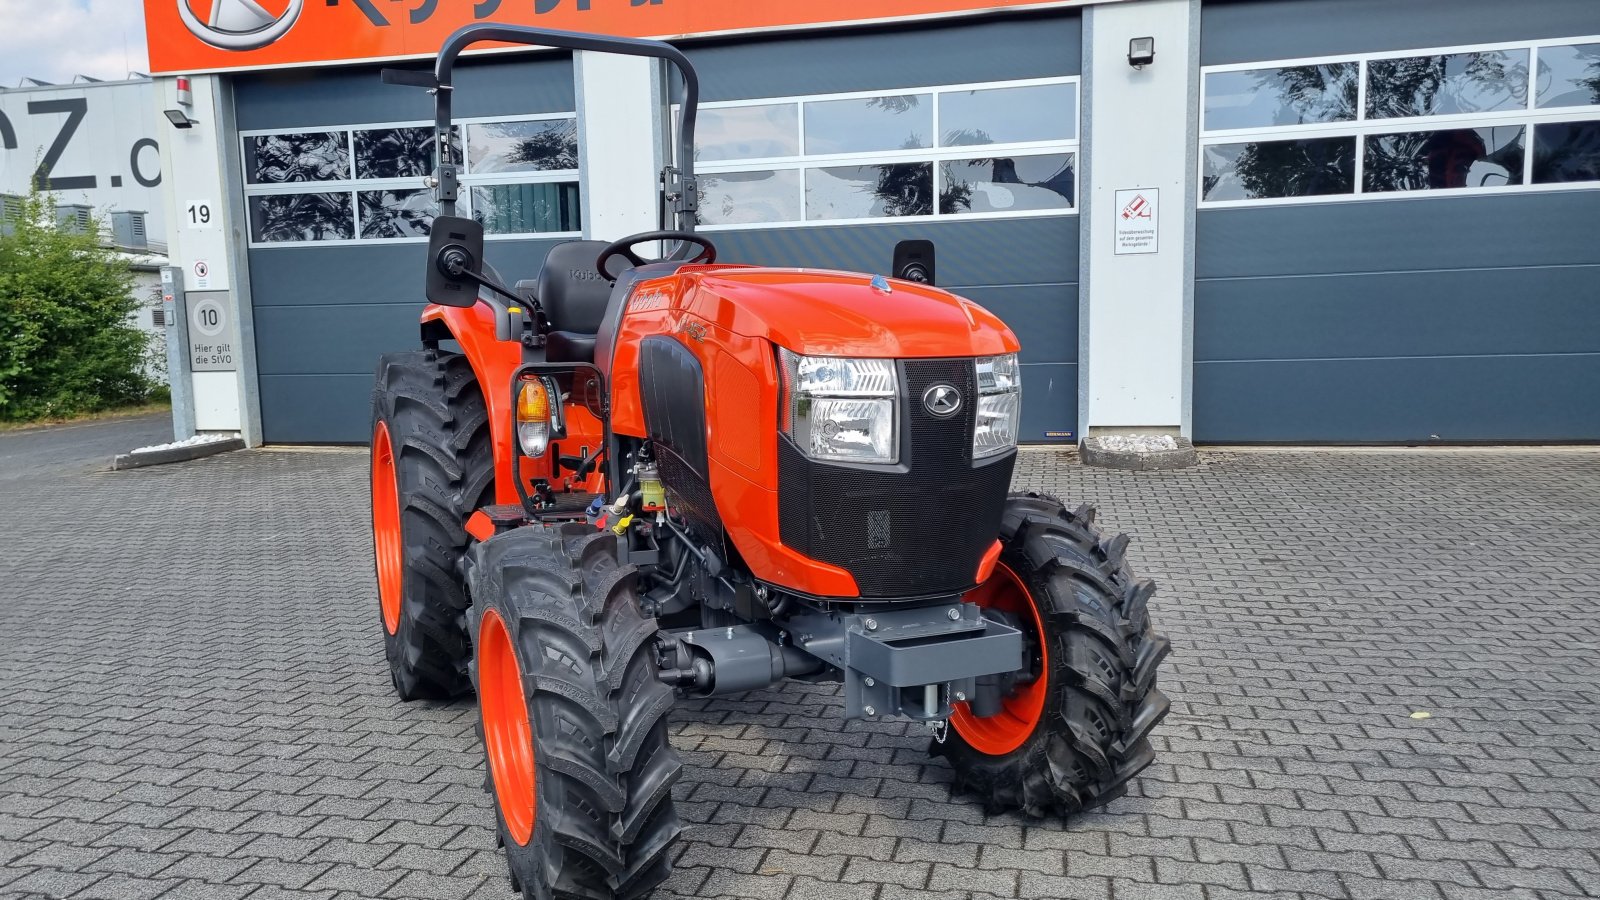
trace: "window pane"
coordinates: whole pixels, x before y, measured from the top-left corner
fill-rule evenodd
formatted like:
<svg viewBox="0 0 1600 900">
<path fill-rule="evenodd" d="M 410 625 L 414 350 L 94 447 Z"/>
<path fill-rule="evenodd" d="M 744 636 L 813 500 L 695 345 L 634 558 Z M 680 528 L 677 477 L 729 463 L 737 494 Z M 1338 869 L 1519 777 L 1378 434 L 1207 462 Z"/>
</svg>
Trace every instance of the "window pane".
<svg viewBox="0 0 1600 900">
<path fill-rule="evenodd" d="M 933 129 L 931 95 L 921 94 L 805 103 L 805 153 L 824 154 L 930 148 Z"/>
<path fill-rule="evenodd" d="M 819 168 L 806 170 L 806 215 L 808 220 L 815 220 L 930 215 L 933 211 L 933 163 L 903 163 L 878 165 Z"/>
<path fill-rule="evenodd" d="M 244 167 L 249 183 L 265 184 L 349 179 L 350 175 L 350 157 L 347 136 L 344 132 L 308 132 L 248 137 L 244 139 L 245 155 Z"/>
<path fill-rule="evenodd" d="M 1533 183 L 1540 184 L 1593 181 L 1600 181 L 1600 120 L 1578 122 L 1539 124 L 1535 126 L 1534 146 Z"/>
<path fill-rule="evenodd" d="M 699 111 L 695 132 L 697 162 L 725 160 L 797 156 L 799 152 L 798 103 L 705 109 Z"/>
<path fill-rule="evenodd" d="M 468 125 L 468 145 L 469 171 L 476 174 L 489 173 L 570 170 L 579 168 L 576 119 L 558 119 L 545 121 L 474 124 Z"/>
<path fill-rule="evenodd" d="M 959 146 L 1024 141 L 1069 140 L 1075 136 L 1077 117 L 1076 90 L 1073 84 L 1044 85 L 948 92 L 939 95 L 941 146 Z"/>
<path fill-rule="evenodd" d="M 1524 126 L 1518 125 L 1475 129 L 1467 128 L 1367 136 L 1363 191 L 1371 192 L 1501 186 L 1521 183 L 1524 152 Z"/>
<path fill-rule="evenodd" d="M 363 191 L 358 193 L 361 223 L 361 238 L 380 239 L 429 236 L 432 222 L 437 214 L 437 205 L 430 190 L 418 189 L 394 189 L 381 191 Z"/>
<path fill-rule="evenodd" d="M 434 132 L 431 127 L 410 127 L 404 128 L 363 130 L 355 132 L 354 147 L 356 178 L 362 179 L 419 177 L 431 174 L 435 166 L 435 147 Z M 460 137 L 460 130 L 458 126 L 452 130 L 458 144 Z"/>
<path fill-rule="evenodd" d="M 335 193 L 301 193 L 252 196 L 248 198 L 253 240 L 259 242 L 320 241 L 353 238 L 355 234 L 353 209 L 349 192 Z"/>
<path fill-rule="evenodd" d="M 792 169 L 788 170 L 724 173 L 699 175 L 699 222 L 706 225 L 787 222 L 801 221 L 799 193 L 800 172 Z"/>
<path fill-rule="evenodd" d="M 476 186 L 472 188 L 473 216 L 484 225 L 488 234 L 504 234 L 575 232 L 581 230 L 579 185 L 575 182 Z"/>
<path fill-rule="evenodd" d="M 1359 63 L 1339 62 L 1319 65 L 1210 73 L 1205 76 L 1204 129 L 1211 130 L 1264 127 L 1355 120 L 1358 105 Z"/>
<path fill-rule="evenodd" d="M 1071 209 L 1075 179 L 1073 154 L 1053 154 L 1038 156 L 950 161 L 940 163 L 943 187 L 940 197 L 940 210 L 943 215 L 1003 211 Z"/>
<path fill-rule="evenodd" d="M 1368 63 L 1367 116 L 1371 118 L 1458 114 L 1524 108 L 1527 100 L 1528 50 L 1521 49 L 1377 60 Z"/>
<path fill-rule="evenodd" d="M 1270 141 L 1204 146 L 1205 158 L 1202 199 L 1213 201 L 1341 194 L 1354 193 L 1355 137 L 1337 137 L 1299 140 Z"/>
<path fill-rule="evenodd" d="M 1542 107 L 1559 107 L 1600 105 L 1600 44 L 1542 47 L 1538 51 L 1537 106 Z"/>
</svg>

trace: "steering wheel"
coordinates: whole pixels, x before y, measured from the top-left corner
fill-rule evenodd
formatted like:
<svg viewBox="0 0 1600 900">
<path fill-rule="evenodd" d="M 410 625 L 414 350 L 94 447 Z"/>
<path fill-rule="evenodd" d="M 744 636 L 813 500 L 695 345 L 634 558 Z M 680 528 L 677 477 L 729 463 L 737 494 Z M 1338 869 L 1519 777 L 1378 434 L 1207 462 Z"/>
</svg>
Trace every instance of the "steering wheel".
<svg viewBox="0 0 1600 900">
<path fill-rule="evenodd" d="M 612 273 L 607 266 L 614 257 L 621 256 L 637 267 L 667 261 L 663 259 L 645 259 L 632 250 L 633 245 L 649 241 L 673 241 L 692 244 L 699 248 L 699 252 L 686 261 L 692 264 L 709 264 L 715 262 L 717 255 L 716 246 L 706 238 L 691 232 L 677 231 L 651 231 L 628 236 L 611 243 L 597 256 L 596 267 L 600 275 L 608 280 L 615 280 L 620 273 Z"/>
</svg>

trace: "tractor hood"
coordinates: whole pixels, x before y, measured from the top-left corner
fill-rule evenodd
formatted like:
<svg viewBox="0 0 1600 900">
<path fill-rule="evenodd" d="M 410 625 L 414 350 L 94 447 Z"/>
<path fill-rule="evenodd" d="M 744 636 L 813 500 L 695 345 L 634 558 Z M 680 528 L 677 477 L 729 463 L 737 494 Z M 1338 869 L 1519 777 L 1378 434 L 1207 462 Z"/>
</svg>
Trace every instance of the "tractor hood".
<svg viewBox="0 0 1600 900">
<path fill-rule="evenodd" d="M 744 336 L 762 338 L 803 355 L 897 358 L 932 358 L 998 355 L 1019 350 L 1017 339 L 1000 319 L 972 302 L 937 288 L 897 279 L 881 279 L 876 288 L 870 275 L 819 270 L 745 267 L 683 270 L 691 282 L 687 307 L 700 317 Z"/>
</svg>

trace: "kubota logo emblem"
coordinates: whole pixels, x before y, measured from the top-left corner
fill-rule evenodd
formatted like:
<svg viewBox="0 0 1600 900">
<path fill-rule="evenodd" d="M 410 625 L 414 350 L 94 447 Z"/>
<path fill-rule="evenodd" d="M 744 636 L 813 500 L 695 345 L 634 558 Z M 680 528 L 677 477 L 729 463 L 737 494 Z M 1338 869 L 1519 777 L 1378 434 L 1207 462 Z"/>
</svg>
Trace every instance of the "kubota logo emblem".
<svg viewBox="0 0 1600 900">
<path fill-rule="evenodd" d="M 924 404 L 929 413 L 938 418 L 947 418 L 956 414 L 960 409 L 962 402 L 962 397 L 957 389 L 947 384 L 937 384 L 927 389 L 923 397 Z"/>
<path fill-rule="evenodd" d="M 218 49 L 237 51 L 257 50 L 278 41 L 292 29 L 303 11 L 305 0 L 192 0 L 177 0 L 180 17 L 190 33 L 203 42 Z M 197 9 L 208 12 L 203 18 Z M 277 13 L 270 12 L 268 7 L 279 9 Z"/>
</svg>

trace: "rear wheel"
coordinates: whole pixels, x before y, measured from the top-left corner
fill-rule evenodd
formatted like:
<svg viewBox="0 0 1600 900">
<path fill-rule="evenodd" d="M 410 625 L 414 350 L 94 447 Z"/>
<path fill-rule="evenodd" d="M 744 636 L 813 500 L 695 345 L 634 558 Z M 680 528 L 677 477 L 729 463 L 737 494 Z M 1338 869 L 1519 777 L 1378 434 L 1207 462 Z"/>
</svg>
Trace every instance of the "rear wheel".
<svg viewBox="0 0 1600 900">
<path fill-rule="evenodd" d="M 492 496 L 493 462 L 486 407 L 469 363 L 461 355 L 430 350 L 389 354 L 380 359 L 372 401 L 371 485 L 375 559 L 386 657 L 397 694 L 404 700 L 453 698 L 471 690 L 466 668 L 471 652 L 465 624 L 467 597 L 456 566 L 470 539 L 463 527 L 464 518 Z"/>
<path fill-rule="evenodd" d="M 499 835 L 515 886 L 526 900 L 638 898 L 669 875 L 668 851 L 682 829 L 670 790 L 681 774 L 681 761 L 669 745 L 666 717 L 673 701 L 673 691 L 657 680 L 653 647 L 658 625 L 639 609 L 636 570 L 616 563 L 616 536 L 584 525 L 523 527 L 501 534 L 475 548 L 470 573 L 476 685 L 480 699 L 480 730 L 487 756 L 487 787 L 494 796 Z"/>
<path fill-rule="evenodd" d="M 955 771 L 956 786 L 974 791 L 992 812 L 1018 808 L 1033 816 L 1065 815 L 1104 804 L 1125 794 L 1127 782 L 1154 759 L 1148 733 L 1168 712 L 1168 699 L 1155 687 L 1157 667 L 1170 650 L 1168 639 L 1153 632 L 1146 608 L 1155 583 L 1135 578 L 1125 559 L 1127 536 L 1103 540 L 1089 506 L 1070 513 L 1053 497 L 1030 493 L 1010 495 L 1002 523 L 1002 553 L 992 576 L 966 598 L 1021 629 L 1030 648 L 1032 678 L 1006 695 L 995 715 L 977 717 L 965 703 L 956 705 L 945 740 L 932 744 L 932 753 L 946 757 Z"/>
</svg>

